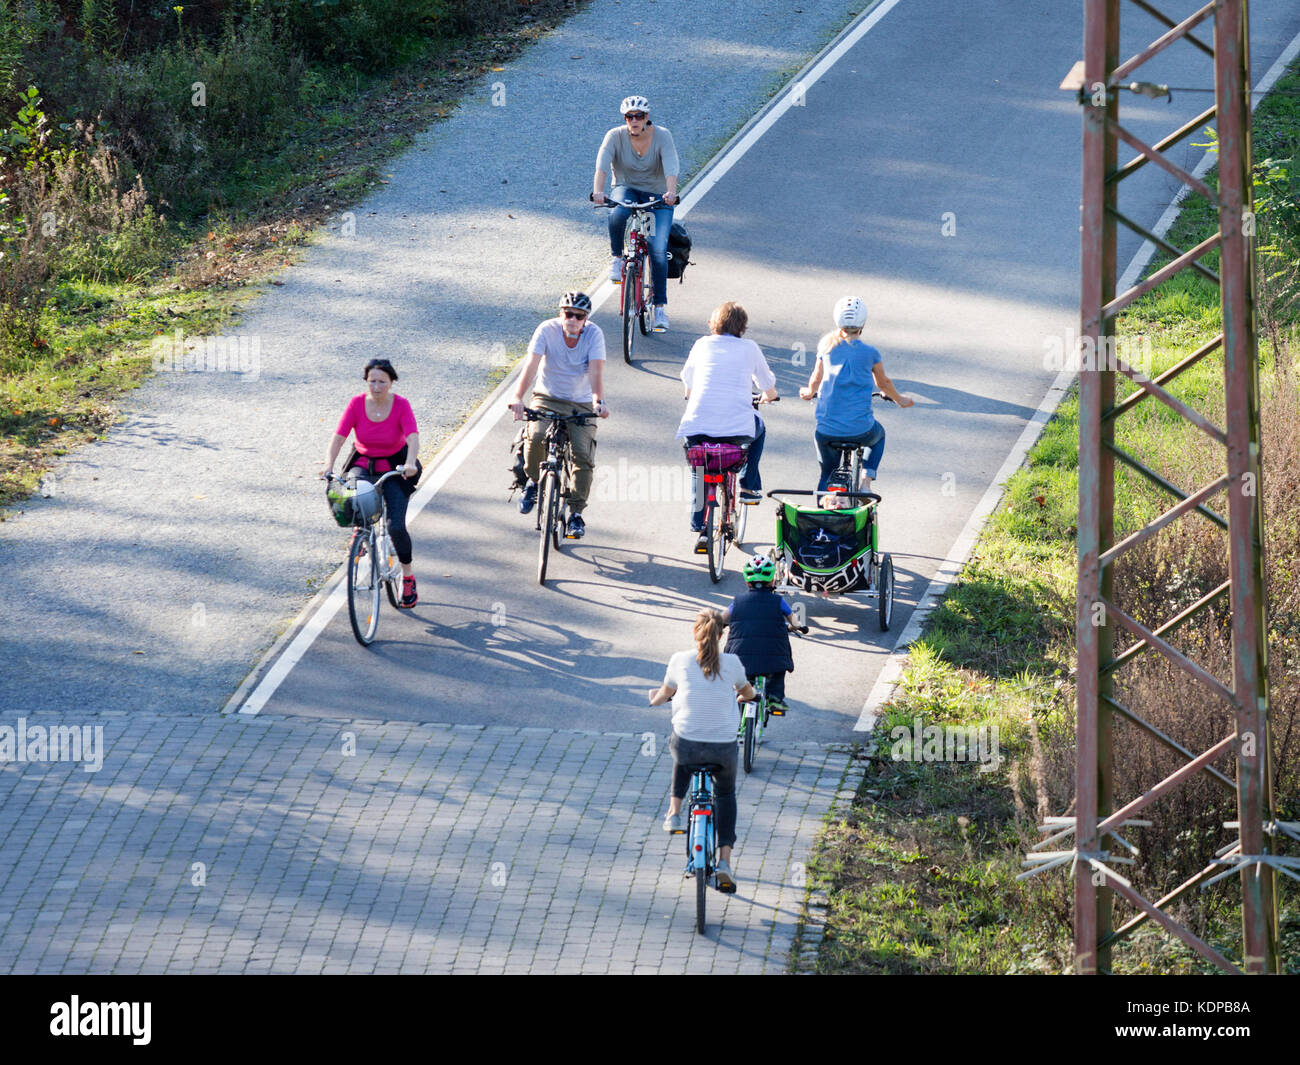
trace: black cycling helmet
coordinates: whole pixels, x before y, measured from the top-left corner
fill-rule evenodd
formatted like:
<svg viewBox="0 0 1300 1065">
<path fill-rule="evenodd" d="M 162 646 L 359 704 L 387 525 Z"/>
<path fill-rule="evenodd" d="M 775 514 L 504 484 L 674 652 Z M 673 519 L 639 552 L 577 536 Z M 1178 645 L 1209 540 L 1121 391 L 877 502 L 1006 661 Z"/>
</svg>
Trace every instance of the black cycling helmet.
<svg viewBox="0 0 1300 1065">
<path fill-rule="evenodd" d="M 592 307 L 591 299 L 584 293 L 577 291 L 569 291 L 562 296 L 559 303 L 559 309 L 572 309 L 582 311 L 590 314 Z"/>
</svg>

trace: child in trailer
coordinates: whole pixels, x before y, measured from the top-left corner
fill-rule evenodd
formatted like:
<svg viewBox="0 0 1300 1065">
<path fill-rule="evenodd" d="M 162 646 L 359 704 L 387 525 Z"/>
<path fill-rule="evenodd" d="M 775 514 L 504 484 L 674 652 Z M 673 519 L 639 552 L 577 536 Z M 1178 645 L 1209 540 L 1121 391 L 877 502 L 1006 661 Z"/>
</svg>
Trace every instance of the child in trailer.
<svg viewBox="0 0 1300 1065">
<path fill-rule="evenodd" d="M 794 670 L 789 633 L 798 627 L 791 607 L 784 597 L 774 592 L 775 564 L 767 556 L 755 555 L 744 564 L 743 571 L 748 590 L 736 597 L 723 615 L 730 627 L 725 652 L 739 656 L 751 685 L 757 676 L 767 676 L 766 694 L 773 715 L 782 716 L 788 709 L 785 699 L 785 674 Z"/>
</svg>

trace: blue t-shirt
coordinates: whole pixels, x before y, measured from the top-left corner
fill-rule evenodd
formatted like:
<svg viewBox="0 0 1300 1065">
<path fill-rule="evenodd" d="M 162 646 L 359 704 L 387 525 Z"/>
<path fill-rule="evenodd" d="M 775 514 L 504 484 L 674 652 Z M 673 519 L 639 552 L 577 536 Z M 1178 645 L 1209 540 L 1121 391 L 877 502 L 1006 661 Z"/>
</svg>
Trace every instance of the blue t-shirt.
<svg viewBox="0 0 1300 1065">
<path fill-rule="evenodd" d="M 873 365 L 882 361 L 879 351 L 856 338 L 839 342 L 819 356 L 823 363 L 823 377 L 816 409 L 817 430 L 824 435 L 849 437 L 861 435 L 871 430 L 875 423 L 872 405 L 872 393 L 874 386 Z"/>
</svg>

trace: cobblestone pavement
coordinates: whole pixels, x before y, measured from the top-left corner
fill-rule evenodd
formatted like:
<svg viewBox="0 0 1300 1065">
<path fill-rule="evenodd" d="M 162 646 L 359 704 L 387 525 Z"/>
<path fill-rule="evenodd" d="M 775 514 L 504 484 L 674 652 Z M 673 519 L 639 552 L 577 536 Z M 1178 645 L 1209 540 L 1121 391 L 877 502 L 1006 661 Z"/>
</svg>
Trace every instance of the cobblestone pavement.
<svg viewBox="0 0 1300 1065">
<path fill-rule="evenodd" d="M 75 762 L 6 762 L 0 766 L 0 799 L 6 812 L 0 859 L 0 971 L 24 973 L 785 972 L 804 895 L 803 864 L 819 823 L 834 799 L 849 760 L 843 748 L 810 744 L 761 748 L 754 775 L 739 782 L 740 838 L 733 863 L 741 890 L 732 898 L 710 891 L 707 936 L 694 933 L 693 887 L 682 877 L 683 845 L 660 830 L 671 763 L 665 736 L 364 721 L 339 724 L 304 719 L 104 712 L 80 723 L 103 726 L 103 768 L 93 774 Z M 69 724 L 66 714 L 0 718 L 0 729 L 25 730 L 29 752 L 35 728 Z"/>
</svg>

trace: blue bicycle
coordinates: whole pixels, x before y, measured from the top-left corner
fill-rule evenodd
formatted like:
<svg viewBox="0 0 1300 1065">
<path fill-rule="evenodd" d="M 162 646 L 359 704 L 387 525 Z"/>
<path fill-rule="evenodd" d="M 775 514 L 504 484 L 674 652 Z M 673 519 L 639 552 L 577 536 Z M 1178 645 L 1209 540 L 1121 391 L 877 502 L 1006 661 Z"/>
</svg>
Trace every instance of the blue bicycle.
<svg viewBox="0 0 1300 1065">
<path fill-rule="evenodd" d="M 693 774 L 688 801 L 688 827 L 684 830 L 687 840 L 687 861 L 685 875 L 694 878 L 696 890 L 696 926 L 698 934 L 704 934 L 706 925 L 706 888 L 715 885 L 718 851 L 715 817 L 714 773 L 721 771 L 721 766 L 714 763 L 691 765 L 687 767 Z M 734 892 L 734 883 L 729 891 Z"/>
</svg>

